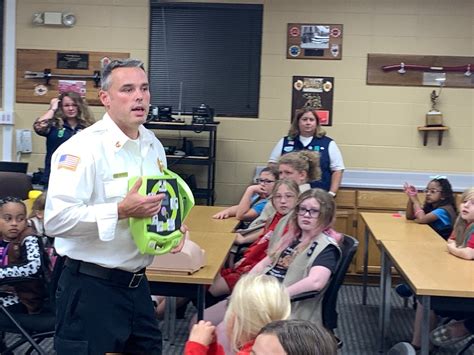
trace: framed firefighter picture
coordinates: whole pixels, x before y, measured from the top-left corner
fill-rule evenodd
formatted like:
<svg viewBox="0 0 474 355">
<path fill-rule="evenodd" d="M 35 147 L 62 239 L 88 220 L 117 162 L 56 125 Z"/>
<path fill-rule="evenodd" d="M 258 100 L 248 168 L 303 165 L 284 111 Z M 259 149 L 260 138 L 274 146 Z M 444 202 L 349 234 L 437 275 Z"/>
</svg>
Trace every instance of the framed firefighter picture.
<svg viewBox="0 0 474 355">
<path fill-rule="evenodd" d="M 293 76 L 292 83 L 292 111 L 291 120 L 293 120 L 299 110 L 308 109 L 314 110 L 318 115 L 321 126 L 332 126 L 333 97 L 334 91 L 334 77 L 303 76 Z"/>
<path fill-rule="evenodd" d="M 324 24 L 290 23 L 287 26 L 287 59 L 311 59 L 338 60 L 342 60 L 342 48 L 343 28 L 343 24 Z"/>
</svg>

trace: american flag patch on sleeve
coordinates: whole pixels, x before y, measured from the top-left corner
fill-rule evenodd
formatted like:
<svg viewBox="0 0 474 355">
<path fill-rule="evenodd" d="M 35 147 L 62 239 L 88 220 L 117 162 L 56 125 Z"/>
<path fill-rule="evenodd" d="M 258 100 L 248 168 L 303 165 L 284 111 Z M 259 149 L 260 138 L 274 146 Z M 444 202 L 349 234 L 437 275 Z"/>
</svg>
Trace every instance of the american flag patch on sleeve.
<svg viewBox="0 0 474 355">
<path fill-rule="evenodd" d="M 73 155 L 67 154 L 63 154 L 62 156 L 61 154 L 58 164 L 58 169 L 65 168 L 63 169 L 68 169 L 74 171 L 75 171 L 79 163 L 80 159 L 79 157 Z"/>
</svg>

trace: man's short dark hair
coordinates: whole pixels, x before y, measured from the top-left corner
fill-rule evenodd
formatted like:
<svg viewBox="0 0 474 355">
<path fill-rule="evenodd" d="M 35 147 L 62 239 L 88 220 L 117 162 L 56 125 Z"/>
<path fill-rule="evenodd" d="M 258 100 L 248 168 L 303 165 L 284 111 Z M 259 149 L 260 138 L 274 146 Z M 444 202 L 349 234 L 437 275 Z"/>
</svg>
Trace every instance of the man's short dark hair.
<svg viewBox="0 0 474 355">
<path fill-rule="evenodd" d="M 128 59 L 113 59 L 110 63 L 106 65 L 102 71 L 101 80 L 101 89 L 105 91 L 109 89 L 111 83 L 110 76 L 113 70 L 119 68 L 140 68 L 145 72 L 144 64 L 141 60 L 126 58 Z"/>
</svg>

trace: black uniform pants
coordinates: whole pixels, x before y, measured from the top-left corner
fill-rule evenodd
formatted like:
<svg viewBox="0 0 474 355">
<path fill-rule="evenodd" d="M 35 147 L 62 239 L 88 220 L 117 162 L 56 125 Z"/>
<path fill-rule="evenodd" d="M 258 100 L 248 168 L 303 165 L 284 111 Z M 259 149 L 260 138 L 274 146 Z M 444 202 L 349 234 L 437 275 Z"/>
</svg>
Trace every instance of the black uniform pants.
<svg viewBox="0 0 474 355">
<path fill-rule="evenodd" d="M 148 282 L 144 276 L 137 288 L 132 288 L 107 280 L 86 275 L 70 268 L 65 266 L 60 278 L 56 295 L 56 332 L 54 344 L 58 355 L 83 354 L 104 354 L 108 352 L 114 352 L 132 354 L 162 354 L 162 344 L 161 335 L 155 315 L 150 293 Z"/>
</svg>

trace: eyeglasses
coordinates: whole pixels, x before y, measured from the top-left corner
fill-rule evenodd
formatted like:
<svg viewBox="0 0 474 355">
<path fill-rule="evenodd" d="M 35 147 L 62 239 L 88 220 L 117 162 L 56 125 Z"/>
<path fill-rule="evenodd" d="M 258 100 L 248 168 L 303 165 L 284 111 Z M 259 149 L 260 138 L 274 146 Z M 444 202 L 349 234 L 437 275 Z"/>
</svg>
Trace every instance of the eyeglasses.
<svg viewBox="0 0 474 355">
<path fill-rule="evenodd" d="M 315 218 L 319 215 L 320 211 L 321 210 L 315 209 L 309 209 L 299 206 L 296 210 L 297 214 L 301 216 L 305 216 L 308 213 L 311 218 Z"/>
<path fill-rule="evenodd" d="M 296 196 L 295 194 L 287 194 L 279 195 L 281 194 L 277 194 L 273 196 L 273 199 L 278 200 L 283 200 L 281 199 L 285 198 L 285 200 L 293 199 L 297 197 Z"/>
<path fill-rule="evenodd" d="M 426 189 L 422 190 L 427 194 L 427 193 L 434 194 L 440 192 L 442 192 L 442 190 L 432 189 Z"/>
<path fill-rule="evenodd" d="M 258 178 L 257 177 L 256 182 L 259 184 L 263 184 L 265 185 L 270 184 L 275 182 L 275 180 L 262 179 Z"/>
</svg>

